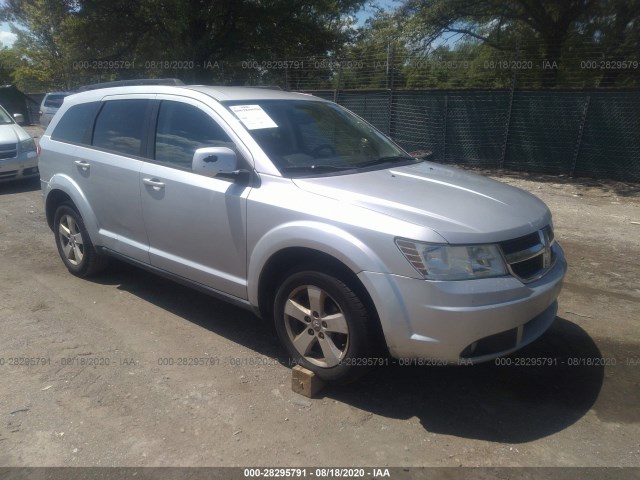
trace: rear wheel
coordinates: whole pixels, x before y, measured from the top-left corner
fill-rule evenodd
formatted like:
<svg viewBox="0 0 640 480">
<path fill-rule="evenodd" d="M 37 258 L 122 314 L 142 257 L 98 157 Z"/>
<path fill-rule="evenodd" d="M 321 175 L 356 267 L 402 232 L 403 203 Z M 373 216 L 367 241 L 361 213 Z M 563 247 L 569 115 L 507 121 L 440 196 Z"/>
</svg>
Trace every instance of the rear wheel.
<svg viewBox="0 0 640 480">
<path fill-rule="evenodd" d="M 86 277 L 97 273 L 105 268 L 107 264 L 107 258 L 96 251 L 86 229 L 82 218 L 72 203 L 64 202 L 57 209 L 54 218 L 54 231 L 59 254 L 68 270 L 73 274 L 80 277 Z"/>
<path fill-rule="evenodd" d="M 280 286 L 275 298 L 274 311 L 276 329 L 280 339 L 295 362 L 314 372 L 317 376 L 325 380 L 345 383 L 356 379 L 366 372 L 370 353 L 374 344 L 369 312 L 354 291 L 340 279 L 317 271 L 306 270 L 291 273 Z"/>
</svg>

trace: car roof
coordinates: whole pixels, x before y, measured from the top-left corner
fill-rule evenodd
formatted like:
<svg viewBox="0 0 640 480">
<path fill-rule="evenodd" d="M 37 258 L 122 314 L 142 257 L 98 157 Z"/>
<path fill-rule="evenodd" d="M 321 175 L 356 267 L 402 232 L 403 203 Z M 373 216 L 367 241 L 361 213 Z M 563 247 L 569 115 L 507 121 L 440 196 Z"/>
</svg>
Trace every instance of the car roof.
<svg viewBox="0 0 640 480">
<path fill-rule="evenodd" d="M 265 100 L 276 99 L 308 99 L 312 100 L 319 99 L 309 94 L 289 92 L 270 88 L 242 87 L 212 86 L 195 85 L 187 88 L 204 93 L 219 101 Z"/>
<path fill-rule="evenodd" d="M 139 94 L 173 94 L 191 96 L 186 92 L 197 92 L 208 96 L 218 101 L 275 100 L 305 100 L 326 102 L 326 100 L 304 93 L 296 93 L 267 88 L 245 87 L 213 86 L 198 85 L 186 86 L 148 85 L 144 86 L 131 86 L 113 87 L 86 91 L 75 94 L 72 98 L 72 103 L 78 103 L 90 101 L 98 101 L 107 96 L 116 95 Z"/>
<path fill-rule="evenodd" d="M 120 80 L 96 83 L 96 84 L 85 85 L 78 88 L 78 92 L 122 86 L 151 85 L 176 85 L 181 86 L 185 84 L 182 81 L 176 78 L 167 78 L 147 79 L 141 78 L 143 79 L 134 79 Z"/>
</svg>

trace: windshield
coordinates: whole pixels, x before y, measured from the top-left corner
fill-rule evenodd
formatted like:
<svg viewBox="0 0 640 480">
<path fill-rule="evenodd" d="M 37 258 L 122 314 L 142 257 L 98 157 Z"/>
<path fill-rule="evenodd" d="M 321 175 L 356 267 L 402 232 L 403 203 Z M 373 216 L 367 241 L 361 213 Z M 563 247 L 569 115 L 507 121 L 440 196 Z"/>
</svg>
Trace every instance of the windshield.
<svg viewBox="0 0 640 480">
<path fill-rule="evenodd" d="M 6 111 L 3 107 L 0 106 L 0 125 L 12 124 L 14 122 L 12 118 Z"/>
<path fill-rule="evenodd" d="M 312 176 L 341 173 L 351 173 L 355 170 L 381 168 L 392 163 L 412 163 L 420 161 L 410 157 L 378 131 L 356 116 L 335 104 L 315 101 L 295 100 L 254 100 L 238 102 L 225 102 L 224 105 L 241 121 L 248 131 L 284 176 L 289 177 Z"/>
</svg>

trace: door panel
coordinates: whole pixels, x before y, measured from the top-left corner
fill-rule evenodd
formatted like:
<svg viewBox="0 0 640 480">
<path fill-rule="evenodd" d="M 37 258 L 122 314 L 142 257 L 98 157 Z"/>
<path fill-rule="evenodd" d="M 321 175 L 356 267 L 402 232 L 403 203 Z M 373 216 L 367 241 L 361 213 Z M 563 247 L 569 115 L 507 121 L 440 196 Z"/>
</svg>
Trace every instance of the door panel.
<svg viewBox="0 0 640 480">
<path fill-rule="evenodd" d="M 140 201 L 140 189 L 139 172 L 142 166 L 142 161 L 114 154 L 78 147 L 76 151 L 73 166 L 74 178 L 84 193 L 98 220 L 100 238 L 98 243 L 122 254 L 149 264 L 148 249 L 148 241 L 145 229 Z"/>
<path fill-rule="evenodd" d="M 142 215 L 139 174 L 143 161 L 132 156 L 142 156 L 145 149 L 147 132 L 145 126 L 151 110 L 151 102 L 145 99 L 129 98 L 120 98 L 116 100 L 108 100 L 103 103 L 97 115 L 92 136 L 90 127 L 82 143 L 91 143 L 92 148 L 80 146 L 76 149 L 72 167 L 74 178 L 84 193 L 97 218 L 100 237 L 98 243 L 117 252 L 143 262 L 149 263 L 148 242 Z"/>
<path fill-rule="evenodd" d="M 161 165 L 147 163 L 142 168 L 141 174 L 143 214 L 150 245 L 149 256 L 152 265 L 180 276 L 243 299 L 247 299 L 246 282 L 246 200 L 250 188 L 219 179 L 211 178 Z"/>
</svg>

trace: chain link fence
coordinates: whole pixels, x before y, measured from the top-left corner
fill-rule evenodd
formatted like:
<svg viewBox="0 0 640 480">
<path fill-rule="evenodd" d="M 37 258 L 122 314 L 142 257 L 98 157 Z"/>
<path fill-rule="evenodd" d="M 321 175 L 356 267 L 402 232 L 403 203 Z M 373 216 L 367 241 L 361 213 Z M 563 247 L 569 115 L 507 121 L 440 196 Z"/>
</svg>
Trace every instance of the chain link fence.
<svg viewBox="0 0 640 480">
<path fill-rule="evenodd" d="M 409 151 L 430 150 L 435 161 L 482 167 L 640 182 L 640 56 L 620 56 L 592 46 L 572 45 L 557 59 L 545 59 L 534 39 L 515 43 L 514 48 L 485 55 L 480 52 L 446 47 L 427 52 L 409 52 L 399 44 L 376 45 L 331 56 L 199 61 L 191 59 L 167 59 L 162 61 L 137 59 L 115 62 L 103 62 L 90 59 L 71 62 L 67 77 L 73 80 L 72 88 L 85 84 L 128 78 L 179 78 L 188 84 L 274 86 L 287 90 L 307 92 L 337 102 L 363 117 Z"/>
<path fill-rule="evenodd" d="M 459 164 L 475 167 L 612 179 L 623 181 L 640 182 L 640 90 L 613 91 L 601 90 L 570 91 L 552 90 L 515 91 L 511 90 L 481 91 L 477 90 L 415 91 L 370 90 L 363 91 L 311 91 L 314 95 L 333 100 L 358 114 L 388 135 L 409 152 L 430 150 L 434 161 Z"/>
</svg>

